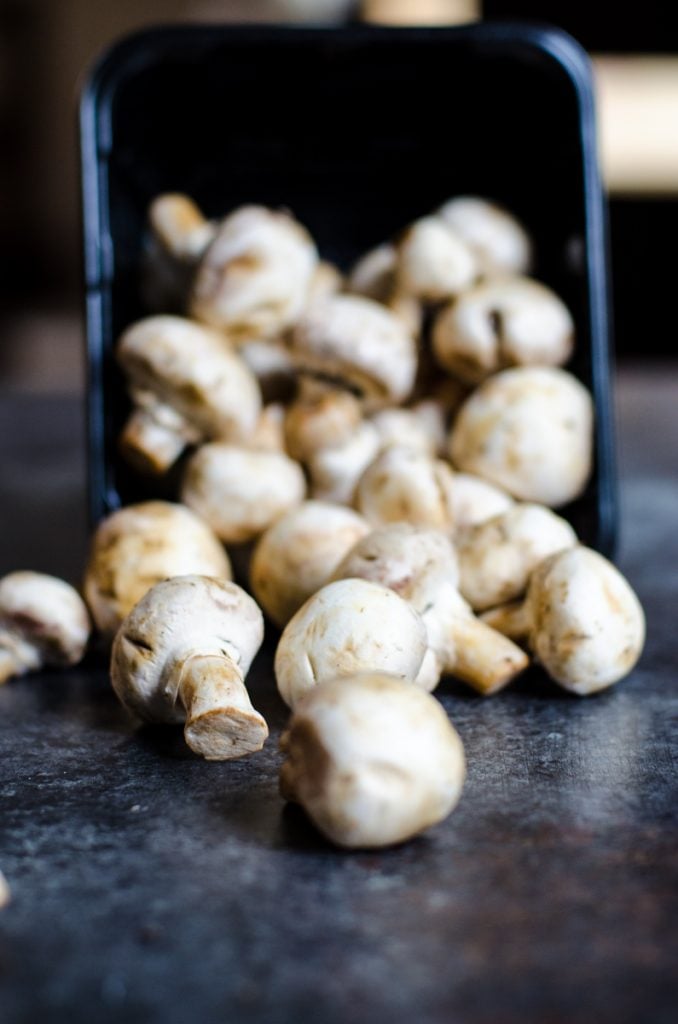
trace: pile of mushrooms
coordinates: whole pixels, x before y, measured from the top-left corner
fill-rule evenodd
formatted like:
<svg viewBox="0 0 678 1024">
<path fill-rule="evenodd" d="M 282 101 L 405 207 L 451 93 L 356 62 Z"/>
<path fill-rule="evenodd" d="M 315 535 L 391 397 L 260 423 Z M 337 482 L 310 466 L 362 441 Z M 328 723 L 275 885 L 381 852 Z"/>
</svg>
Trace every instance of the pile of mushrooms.
<svg viewBox="0 0 678 1024">
<path fill-rule="evenodd" d="M 142 285 L 151 315 L 125 329 L 114 352 L 127 383 L 131 414 L 120 438 L 120 456 L 163 497 L 176 480 L 175 502 L 150 501 L 120 509 L 98 525 L 85 575 L 84 594 L 102 641 L 112 643 L 111 672 L 114 691 L 127 709 L 142 721 L 183 724 L 187 745 L 209 760 L 227 760 L 259 751 L 269 730 L 247 693 L 245 678 L 264 636 L 264 614 L 281 632 L 274 663 L 278 691 L 293 713 L 282 741 L 281 793 L 302 805 L 323 834 L 342 847 L 375 847 L 402 841 L 443 819 L 458 802 L 466 768 L 461 741 L 432 692 L 443 676 L 457 677 L 483 696 L 498 693 L 536 661 L 558 685 L 581 696 L 609 687 L 632 670 L 645 642 L 643 610 L 627 582 L 605 558 L 580 544 L 567 518 L 567 507 L 585 492 L 592 472 L 593 408 L 592 396 L 566 366 L 576 346 L 574 321 L 563 301 L 545 284 L 529 276 L 535 249 L 523 226 L 509 211 L 478 197 L 453 198 L 361 257 L 346 275 L 322 259 L 309 232 L 289 212 L 248 205 L 212 221 L 185 195 L 159 196 L 150 206 Z M 83 652 L 89 628 L 87 610 L 64 583 L 45 583 L 43 605 L 36 574 L 17 573 L 0 582 L 0 680 L 47 663 L 73 663 Z"/>
</svg>

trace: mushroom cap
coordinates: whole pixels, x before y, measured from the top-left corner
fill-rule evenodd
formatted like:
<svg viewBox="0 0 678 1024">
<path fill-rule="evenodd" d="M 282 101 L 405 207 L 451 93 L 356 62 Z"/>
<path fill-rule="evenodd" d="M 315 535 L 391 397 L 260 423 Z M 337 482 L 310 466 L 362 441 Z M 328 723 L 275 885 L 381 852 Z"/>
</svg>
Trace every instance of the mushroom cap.
<svg viewBox="0 0 678 1024">
<path fill-rule="evenodd" d="M 253 556 L 250 569 L 250 582 L 255 597 L 269 617 L 282 629 L 301 606 L 328 581 L 337 565 L 358 539 L 369 533 L 370 527 L 366 520 L 356 512 L 344 507 L 319 501 L 305 501 L 276 521 L 260 538 Z"/>
<path fill-rule="evenodd" d="M 342 446 L 352 436 L 362 419 L 361 405 L 354 395 L 344 390 L 328 386 L 303 377 L 300 382 L 300 395 L 287 409 L 285 419 L 285 441 L 287 450 L 291 457 L 305 462 L 320 449 Z"/>
<path fill-rule="evenodd" d="M 261 394 L 256 379 L 242 359 L 230 349 L 224 338 L 215 332 L 181 317 L 161 315 L 146 318 L 135 323 L 124 332 L 117 343 L 116 358 L 134 387 L 154 394 L 160 401 L 179 413 L 186 421 L 199 429 L 205 437 L 219 437 L 233 440 L 245 437 L 254 428 L 261 410 Z"/>
<path fill-rule="evenodd" d="M 385 846 L 403 841 L 444 819 L 458 803 L 465 775 L 465 761 L 462 743 L 441 705 L 428 694 L 392 676 L 371 671 L 325 682 L 306 695 L 295 709 L 282 744 L 286 759 L 281 771 L 282 794 L 301 804 L 320 831 L 336 845 L 352 848 Z"/>
<path fill-rule="evenodd" d="M 299 321 L 292 335 L 291 348 L 297 368 L 303 373 L 319 374 L 357 392 L 368 407 L 375 408 L 407 398 L 414 384 L 417 365 L 417 354 L 415 341 L 401 319 L 376 302 L 362 296 L 338 295 L 314 304 Z"/>
<path fill-rule="evenodd" d="M 618 570 L 600 554 L 582 546 L 577 546 L 553 555 L 542 562 L 532 574 L 527 595 L 527 608 L 531 625 L 529 636 L 530 647 L 550 676 L 564 688 L 580 695 L 591 694 L 610 686 L 630 672 L 640 656 L 645 638 L 645 621 L 642 606 L 628 583 Z"/>
<path fill-rule="evenodd" d="M 379 411 L 372 415 L 371 422 L 377 429 L 382 450 L 391 445 L 395 445 L 413 448 L 431 456 L 436 456 L 438 449 L 438 438 L 435 428 L 435 423 L 423 415 L 419 415 L 414 408 L 388 408 Z"/>
<path fill-rule="evenodd" d="M 222 655 L 232 660 L 244 678 L 263 639 L 263 616 L 253 599 L 235 583 L 201 575 L 185 575 L 162 581 L 147 592 L 122 623 L 113 643 L 111 659 L 111 679 L 114 691 L 125 707 L 144 720 L 153 722 L 182 723 L 185 719 L 185 710 L 176 699 L 181 675 L 176 669 L 191 655 Z"/>
<path fill-rule="evenodd" d="M 370 422 L 361 420 L 351 435 L 339 446 L 328 446 L 317 451 L 308 459 L 307 467 L 311 481 L 311 494 L 315 499 L 347 505 L 353 504 L 356 489 L 358 482 L 379 451 L 379 436 L 376 427 Z"/>
<path fill-rule="evenodd" d="M 113 513 L 100 523 L 93 536 L 84 582 L 84 594 L 98 629 L 105 635 L 112 637 L 125 617 L 150 588 L 166 578 L 194 573 L 231 579 L 231 567 L 227 554 L 207 524 L 190 510 L 182 505 L 159 501 L 151 501 L 128 506 Z"/>
<path fill-rule="evenodd" d="M 542 284 L 529 278 L 513 277 L 484 281 L 465 292 L 453 303 L 442 309 L 436 318 L 432 334 L 433 351 L 440 365 L 469 384 L 475 384 L 504 368 L 519 365 L 563 365 L 571 355 L 574 336 L 573 320 L 565 305 L 553 291 Z"/>
<path fill-rule="evenodd" d="M 453 527 L 453 501 L 454 475 L 448 463 L 411 448 L 400 446 L 389 446 L 368 466 L 360 480 L 356 492 L 356 507 L 375 527 L 391 522 L 403 521 L 422 526 L 427 526 L 447 531 Z"/>
<path fill-rule="evenodd" d="M 468 245 L 455 231 L 439 218 L 431 216 L 418 220 L 407 229 L 400 240 L 396 278 L 398 291 L 412 295 L 426 302 L 437 302 L 449 299 L 470 286 L 477 277 L 478 269 L 476 259 Z"/>
<path fill-rule="evenodd" d="M 453 519 L 456 532 L 483 522 L 506 511 L 513 506 L 514 501 L 504 490 L 475 475 L 456 471 L 454 475 L 453 502 Z"/>
<path fill-rule="evenodd" d="M 456 538 L 460 570 L 460 592 L 475 610 L 484 610 L 515 599 L 524 594 L 532 573 L 543 559 L 577 543 L 577 537 L 570 524 L 545 507 L 532 504 L 518 504 L 493 518 L 459 532 Z"/>
<path fill-rule="evenodd" d="M 450 437 L 450 452 L 453 463 L 461 469 L 476 474 L 506 489 L 514 498 L 559 507 L 579 496 L 587 482 L 591 471 L 593 408 L 591 395 L 579 381 L 564 370 L 544 367 L 520 367 L 503 371 L 488 379 L 473 392 L 458 412 Z"/>
<path fill-rule="evenodd" d="M 384 671 L 412 681 L 416 679 L 427 651 L 426 627 L 415 610 L 392 590 L 368 581 L 356 579 L 345 579 L 325 585 L 299 609 L 284 629 L 275 656 L 275 674 L 279 692 L 287 705 L 293 708 L 304 693 L 326 680 L 366 670 Z"/>
<path fill-rule="evenodd" d="M 90 621 L 86 606 L 75 589 L 64 581 L 49 575 L 31 571 L 15 571 L 0 579 L 0 652 L 7 651 L 15 664 L 15 674 L 45 665 L 74 665 L 82 659 L 90 634 Z"/>
<path fill-rule="evenodd" d="M 525 274 L 530 268 L 532 245 L 528 234 L 518 220 L 503 207 L 480 197 L 460 196 L 448 201 L 438 210 L 437 215 L 457 233 L 473 251 L 482 273 L 486 276 L 507 273 Z"/>
<path fill-rule="evenodd" d="M 308 232 L 289 214 L 257 206 L 245 206 L 237 209 L 221 222 L 214 240 L 207 250 L 196 272 L 190 306 L 191 316 L 222 330 L 234 341 L 256 338 L 272 338 L 292 326 L 304 308 L 318 260 L 316 248 Z"/>
<path fill-rule="evenodd" d="M 282 452 L 251 449 L 214 442 L 204 445 L 195 452 L 186 465 L 181 492 L 181 499 L 208 523 L 220 539 L 227 543 L 240 543 L 254 539 L 283 514 L 304 500 L 306 483 L 301 466 Z"/>
</svg>

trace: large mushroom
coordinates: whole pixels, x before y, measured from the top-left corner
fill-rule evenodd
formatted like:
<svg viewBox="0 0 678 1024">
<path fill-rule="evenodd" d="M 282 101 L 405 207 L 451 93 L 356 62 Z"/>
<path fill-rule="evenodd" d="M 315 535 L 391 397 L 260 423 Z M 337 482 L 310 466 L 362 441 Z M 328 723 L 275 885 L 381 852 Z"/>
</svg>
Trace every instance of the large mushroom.
<svg viewBox="0 0 678 1024">
<path fill-rule="evenodd" d="M 235 343 L 251 339 L 271 339 L 293 326 L 305 308 L 318 261 L 317 251 L 310 235 L 290 214 L 260 206 L 244 206 L 236 210 L 222 221 L 196 272 L 190 304 L 190 312 L 193 317 L 222 331 Z"/>
<path fill-rule="evenodd" d="M 415 527 L 405 523 L 396 523 L 377 529 L 357 542 L 335 570 L 334 579 L 364 579 L 390 588 L 410 604 L 421 617 L 427 629 L 429 651 L 418 681 L 423 688 L 434 690 L 442 674 L 450 674 L 466 682 L 484 696 L 497 692 L 527 667 L 528 659 L 520 648 L 474 616 L 470 607 L 458 592 L 459 572 L 456 554 L 448 538 L 439 531 Z"/>
<path fill-rule="evenodd" d="M 335 844 L 349 848 L 374 848 L 399 843 L 445 819 L 459 801 L 465 775 L 465 761 L 462 743 L 440 704 L 434 698 L 403 681 L 383 673 L 371 672 L 329 681 L 314 689 L 296 707 L 280 744 L 285 756 L 279 778 L 282 797 L 301 804 L 318 829 Z"/>
<path fill-rule="evenodd" d="M 495 628 L 518 640 L 525 640 L 548 674 L 565 689 L 582 696 L 595 693 L 612 685 L 632 670 L 641 654 L 645 637 L 645 622 L 642 606 L 627 581 L 611 563 L 597 552 L 583 546 L 576 546 L 552 555 L 540 563 L 531 576 L 525 600 L 494 609 L 482 617 Z"/>
<path fill-rule="evenodd" d="M 164 581 L 151 589 L 123 621 L 114 641 L 111 659 L 111 681 L 117 696 L 127 709 L 146 722 L 184 723 L 184 736 L 192 750 L 210 760 L 233 759 L 261 749 L 269 732 L 263 717 L 253 708 L 243 680 L 263 639 L 263 617 L 255 602 L 235 583 L 192 574 Z"/>
<path fill-rule="evenodd" d="M 450 456 L 458 468 L 478 475 L 503 488 L 516 498 L 557 508 L 579 497 L 591 473 L 593 409 L 591 395 L 575 377 L 562 369 L 543 367 L 519 367 L 503 371 L 489 378 L 474 391 L 459 410 L 450 436 Z"/>
<path fill-rule="evenodd" d="M 463 293 L 458 299 L 441 310 L 435 320 L 432 335 L 433 350 L 440 365 L 466 383 L 473 385 L 505 368 L 522 365 L 560 366 L 568 360 L 573 349 L 574 325 L 568 309 L 553 291 L 537 281 L 526 278 L 516 277 L 484 281 Z"/>
<path fill-rule="evenodd" d="M 418 613 L 392 590 L 373 582 L 359 579 L 343 579 L 324 586 L 301 607 L 287 624 L 281 636 L 275 656 L 275 673 L 279 694 L 292 709 L 307 691 L 326 681 L 364 671 L 383 671 L 417 683 L 427 650 L 427 629 Z"/>
<path fill-rule="evenodd" d="M 352 295 L 338 295 L 313 304 L 299 321 L 292 334 L 290 346 L 298 371 L 329 380 L 356 393 L 368 410 L 400 402 L 408 397 L 414 384 L 417 365 L 417 353 L 414 338 L 401 319 L 376 302 L 364 297 Z"/>
<path fill-rule="evenodd" d="M 0 579 L 0 685 L 11 678 L 45 667 L 68 666 L 77 664 L 84 655 L 90 633 L 90 620 L 85 604 L 73 587 L 58 578 L 33 571 L 15 571 Z"/>
<path fill-rule="evenodd" d="M 163 473 L 176 461 L 186 446 L 209 439 L 242 440 L 254 429 L 261 410 L 261 394 L 256 380 L 246 365 L 217 333 L 182 318 L 173 316 L 155 316 L 138 321 L 126 330 L 117 342 L 116 357 L 126 376 L 131 397 L 135 407 L 123 431 L 120 444 L 126 457 L 144 472 Z"/>
<path fill-rule="evenodd" d="M 577 541 L 576 534 L 568 522 L 545 507 L 531 504 L 517 504 L 506 511 L 483 522 L 458 532 L 456 538 L 460 572 L 460 591 L 474 610 L 485 610 L 523 596 L 531 575 L 541 561 L 556 552 L 575 545 Z"/>
<path fill-rule="evenodd" d="M 206 523 L 185 506 L 161 501 L 150 501 L 128 506 L 113 513 L 100 523 L 93 536 L 84 582 L 84 594 L 97 627 L 105 637 L 112 638 L 124 618 L 151 587 L 166 578 L 194 573 L 231 579 L 231 566 L 226 552 Z"/>
<path fill-rule="evenodd" d="M 369 533 L 370 527 L 364 518 L 350 509 L 326 502 L 306 501 L 277 520 L 260 538 L 255 549 L 250 566 L 250 580 L 253 594 L 264 610 L 276 625 L 283 628 L 300 607 L 327 582 L 340 561 L 359 539 Z"/>
<path fill-rule="evenodd" d="M 249 448 L 215 442 L 202 446 L 193 454 L 186 466 L 181 489 L 181 500 L 207 522 L 224 543 L 243 543 L 254 539 L 283 514 L 301 502 L 305 496 L 306 484 L 302 468 L 283 452 Z"/>
</svg>

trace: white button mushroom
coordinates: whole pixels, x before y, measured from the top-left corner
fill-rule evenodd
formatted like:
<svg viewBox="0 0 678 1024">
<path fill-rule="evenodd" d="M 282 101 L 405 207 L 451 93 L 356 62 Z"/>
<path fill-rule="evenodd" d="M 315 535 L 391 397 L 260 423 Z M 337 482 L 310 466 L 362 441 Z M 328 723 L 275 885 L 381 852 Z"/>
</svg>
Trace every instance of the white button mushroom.
<svg viewBox="0 0 678 1024">
<path fill-rule="evenodd" d="M 282 797 L 300 804 L 320 831 L 335 844 L 349 848 L 375 848 L 401 842 L 445 819 L 459 801 L 465 776 L 465 761 L 462 743 L 441 705 L 431 696 L 392 676 L 374 672 L 326 682 L 307 695 L 294 710 L 288 729 L 280 743 L 286 758 L 279 773 Z"/>
<path fill-rule="evenodd" d="M 316 248 L 308 232 L 290 215 L 258 206 L 244 206 L 231 213 L 218 227 L 216 237 L 205 253 L 196 273 L 190 305 L 191 316 L 223 331 L 236 343 L 248 339 L 273 338 L 292 326 L 304 309 L 318 260 Z"/>
<path fill-rule="evenodd" d="M 339 295 L 313 305 L 300 320 L 293 332 L 290 347 L 297 367 L 301 372 L 316 375 L 355 391 L 369 410 L 406 400 L 414 384 L 417 366 L 416 344 L 411 333 L 399 318 L 377 303 L 361 296 Z"/>
<path fill-rule="evenodd" d="M 511 508 L 515 501 L 503 490 L 475 475 L 456 472 L 454 476 L 454 483 L 452 495 L 452 516 L 455 528 L 455 537 L 467 527 L 481 523 Z"/>
<path fill-rule="evenodd" d="M 476 618 L 468 605 L 458 592 L 459 572 L 456 554 L 450 541 L 438 531 L 397 523 L 376 530 L 357 542 L 335 570 L 334 579 L 366 579 L 394 590 L 419 613 L 427 629 L 429 655 L 423 671 L 419 673 L 419 685 L 426 689 L 435 689 L 441 674 L 455 675 L 485 695 L 496 693 L 527 667 L 528 659 L 520 648 Z"/>
<path fill-rule="evenodd" d="M 117 360 L 127 376 L 132 398 L 137 407 L 126 425 L 121 440 L 123 453 L 145 472 L 163 473 L 177 459 L 187 444 L 214 438 L 237 440 L 247 437 L 254 428 L 261 410 L 261 394 L 256 380 L 246 365 L 218 334 L 182 318 L 171 316 L 155 316 L 139 321 L 126 330 L 120 338 L 116 350 Z"/>
<path fill-rule="evenodd" d="M 645 622 L 642 608 L 634 592 L 619 571 L 601 555 L 583 546 L 576 546 L 545 559 L 532 574 L 524 603 L 496 608 L 482 617 L 494 627 L 517 639 L 527 638 L 530 648 L 551 677 L 564 688 L 580 695 L 592 694 L 610 686 L 625 676 L 632 670 L 641 654 L 645 637 Z"/>
<path fill-rule="evenodd" d="M 305 498 L 306 484 L 302 468 L 283 452 L 259 450 L 214 442 L 202 446 L 194 453 L 186 465 L 181 490 L 181 500 L 206 521 L 224 543 L 242 543 L 254 539 L 278 518 Z"/>
<path fill-rule="evenodd" d="M 84 594 L 96 625 L 104 636 L 112 638 L 124 618 L 151 587 L 166 578 L 194 573 L 231 579 L 231 567 L 227 554 L 206 523 L 184 506 L 161 501 L 151 501 L 128 506 L 113 513 L 100 523 L 93 537 L 84 582 Z"/>
<path fill-rule="evenodd" d="M 515 277 L 485 281 L 463 293 L 457 300 L 440 311 L 435 320 L 432 335 L 433 351 L 441 366 L 469 384 L 477 384 L 491 374 L 508 367 L 522 365 L 560 366 L 568 360 L 573 349 L 574 325 L 570 313 L 555 293 L 539 282 L 526 278 Z"/>
<path fill-rule="evenodd" d="M 456 540 L 460 570 L 460 592 L 475 610 L 484 610 L 515 599 L 524 594 L 533 570 L 548 556 L 577 544 L 577 537 L 569 523 L 543 506 L 528 504 L 518 504 L 491 519 L 457 533 Z"/>
<path fill-rule="evenodd" d="M 416 525 L 429 526 L 448 531 L 453 527 L 453 499 L 454 475 L 449 464 L 410 447 L 392 445 L 385 449 L 367 468 L 359 481 L 356 492 L 356 507 L 376 527 L 390 522 L 405 521 Z"/>
<path fill-rule="evenodd" d="M 411 408 L 389 408 L 378 411 L 370 417 L 370 421 L 377 429 L 379 437 L 379 445 L 382 450 L 392 445 L 412 448 L 431 456 L 437 455 L 440 439 L 436 423 L 430 415 L 420 414 L 416 407 Z"/>
<path fill-rule="evenodd" d="M 325 585 L 305 603 L 287 624 L 281 636 L 275 656 L 275 674 L 279 693 L 288 706 L 293 707 L 306 692 L 324 681 L 362 671 L 383 671 L 415 682 L 427 652 L 427 632 L 424 623 L 415 610 L 392 590 L 365 580 L 345 579 Z"/>
<path fill-rule="evenodd" d="M 261 537 L 254 552 L 250 569 L 250 580 L 253 594 L 266 613 L 282 629 L 303 603 L 325 584 L 340 561 L 358 540 L 369 532 L 370 528 L 366 520 L 356 512 L 344 507 L 317 501 L 306 501 L 279 519 Z"/>
<path fill-rule="evenodd" d="M 288 453 L 305 464 L 310 482 L 310 494 L 316 499 L 346 504 L 352 503 L 357 482 L 380 448 L 376 427 L 362 419 L 362 408 L 354 395 L 307 378 L 301 379 L 298 399 L 288 407 L 285 419 L 285 437 Z"/>
<path fill-rule="evenodd" d="M 450 450 L 452 461 L 458 468 L 476 474 L 501 487 L 520 500 L 558 507 L 578 497 L 586 485 L 591 471 L 593 408 L 591 396 L 580 382 L 565 370 L 542 367 L 520 367 L 503 371 L 485 381 L 462 405 L 451 431 Z"/>
<path fill-rule="evenodd" d="M 511 273 L 519 274 L 526 273 L 530 268 L 532 244 L 526 231 L 516 218 L 502 207 L 485 199 L 472 196 L 460 196 L 448 201 L 437 211 L 437 215 L 459 235 L 473 251 L 483 276 Z"/>
<path fill-rule="evenodd" d="M 83 656 L 90 634 L 90 620 L 85 604 L 73 587 L 58 578 L 33 571 L 15 571 L 0 579 L 0 685 L 13 677 L 47 666 L 67 666 L 77 664 Z"/>
<path fill-rule="evenodd" d="M 289 401 L 294 394 L 296 382 L 296 372 L 290 351 L 282 339 L 253 339 L 242 342 L 238 348 L 238 353 L 256 379 L 264 402 Z"/>
<path fill-rule="evenodd" d="M 435 217 L 425 217 L 412 224 L 402 236 L 398 249 L 397 282 L 398 290 L 430 303 L 448 300 L 473 284 L 478 274 L 477 262 L 471 250 L 462 238 L 443 221 Z"/>
<path fill-rule="evenodd" d="M 381 303 L 386 303 L 394 291 L 397 265 L 397 251 L 395 246 L 389 243 L 384 243 L 365 253 L 354 265 L 349 274 L 347 282 L 347 288 L 349 292 L 367 297 Z"/>
<path fill-rule="evenodd" d="M 150 232 L 144 255 L 142 291 L 145 303 L 150 310 L 167 311 L 183 311 L 185 306 L 193 275 L 200 258 L 214 237 L 216 226 L 207 220 L 192 199 L 185 195 L 172 193 L 159 195 L 149 206 L 148 219 Z"/>
<path fill-rule="evenodd" d="M 263 617 L 255 602 L 235 583 L 202 576 L 190 575 L 164 581 L 151 589 L 123 621 L 114 641 L 111 659 L 111 681 L 117 696 L 127 709 L 147 722 L 185 723 L 184 736 L 191 749 L 210 760 L 231 759 L 260 750 L 269 732 L 263 717 L 253 708 L 243 681 L 263 640 Z"/>
</svg>

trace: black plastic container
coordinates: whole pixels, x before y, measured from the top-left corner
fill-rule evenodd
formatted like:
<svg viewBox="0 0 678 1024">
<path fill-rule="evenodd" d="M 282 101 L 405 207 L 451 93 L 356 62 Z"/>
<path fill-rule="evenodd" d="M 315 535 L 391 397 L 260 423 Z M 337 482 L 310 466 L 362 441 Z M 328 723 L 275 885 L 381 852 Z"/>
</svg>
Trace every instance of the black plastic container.
<svg viewBox="0 0 678 1024">
<path fill-rule="evenodd" d="M 453 195 L 471 193 L 498 199 L 523 220 L 536 241 L 536 276 L 554 288 L 572 310 L 577 328 L 577 349 L 570 368 L 594 393 L 596 408 L 595 472 L 585 494 L 566 511 L 583 541 L 610 553 L 616 532 L 615 468 L 610 392 L 606 233 L 603 201 L 597 163 L 592 92 L 587 57 L 574 41 L 557 31 L 533 26 L 482 24 L 453 29 L 314 29 L 191 27 L 151 30 L 124 40 L 102 57 L 85 88 L 81 112 L 89 381 L 89 453 L 90 509 L 93 522 L 116 507 L 148 496 L 147 486 L 126 467 L 116 451 L 117 438 L 128 409 L 124 384 L 111 357 L 116 336 L 133 320 L 145 314 L 139 291 L 139 268 L 147 205 L 160 191 L 187 191 L 211 217 L 247 201 L 289 207 L 314 235 L 323 255 L 346 266 L 358 255 Z"/>
</svg>

